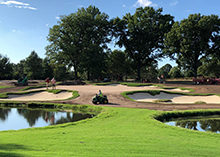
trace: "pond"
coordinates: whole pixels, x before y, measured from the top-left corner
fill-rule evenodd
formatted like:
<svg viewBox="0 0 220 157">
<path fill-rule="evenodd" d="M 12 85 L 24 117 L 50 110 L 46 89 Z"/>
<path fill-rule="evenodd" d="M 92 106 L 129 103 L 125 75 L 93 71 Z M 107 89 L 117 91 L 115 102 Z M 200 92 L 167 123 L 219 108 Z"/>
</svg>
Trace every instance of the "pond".
<svg viewBox="0 0 220 157">
<path fill-rule="evenodd" d="M 60 124 L 69 122 L 73 122 L 81 120 L 88 118 L 92 118 L 94 116 L 89 114 L 84 114 L 68 112 L 54 111 L 42 110 L 36 109 L 38 110 L 29 109 L 9 108 L 0 108 L 0 131 L 7 130 L 15 130 L 27 128 L 38 127 L 42 127 L 52 125 Z"/>
<path fill-rule="evenodd" d="M 172 126 L 176 126 L 193 130 L 201 131 L 206 132 L 208 131 L 216 133 L 220 133 L 220 115 L 214 115 L 216 116 L 207 117 L 203 118 L 199 117 L 181 118 L 175 119 L 171 121 L 165 123 Z"/>
</svg>

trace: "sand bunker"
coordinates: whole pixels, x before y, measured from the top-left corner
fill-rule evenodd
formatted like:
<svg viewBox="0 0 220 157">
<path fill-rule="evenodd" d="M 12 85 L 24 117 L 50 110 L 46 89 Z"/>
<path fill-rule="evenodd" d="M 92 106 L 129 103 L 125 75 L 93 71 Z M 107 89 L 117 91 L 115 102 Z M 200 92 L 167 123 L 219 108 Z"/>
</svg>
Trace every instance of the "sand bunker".
<svg viewBox="0 0 220 157">
<path fill-rule="evenodd" d="M 153 96 L 147 93 L 136 93 L 132 95 L 127 95 L 132 99 L 133 99 L 137 101 L 144 102 L 153 102 L 157 100 L 167 99 L 172 101 L 172 103 L 186 104 L 190 104 L 198 102 L 202 102 L 214 104 L 220 104 L 220 97 L 216 95 L 208 96 L 192 96 L 176 94 L 170 94 L 162 92 L 160 92 L 160 94 Z"/>
<path fill-rule="evenodd" d="M 7 95 L 10 96 L 6 99 L 0 99 L 1 100 L 5 100 L 22 101 L 41 101 L 58 100 L 62 100 L 67 99 L 71 97 L 72 97 L 72 92 L 63 92 L 56 94 L 51 93 L 44 91 L 45 92 L 40 92 L 28 94 L 20 95 Z"/>
</svg>

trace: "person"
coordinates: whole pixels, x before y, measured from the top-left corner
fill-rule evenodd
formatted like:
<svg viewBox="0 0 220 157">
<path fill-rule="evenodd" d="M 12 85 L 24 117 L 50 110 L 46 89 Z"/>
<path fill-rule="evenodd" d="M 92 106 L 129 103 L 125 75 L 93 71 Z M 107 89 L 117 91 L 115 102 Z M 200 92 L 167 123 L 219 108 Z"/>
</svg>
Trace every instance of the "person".
<svg viewBox="0 0 220 157">
<path fill-rule="evenodd" d="M 50 82 L 50 78 L 48 76 L 45 80 L 46 84 L 46 88 L 48 89 Z"/>
<path fill-rule="evenodd" d="M 99 96 L 102 97 L 103 95 L 100 89 L 99 91 Z"/>
<path fill-rule="evenodd" d="M 53 77 L 51 81 L 52 85 L 52 89 L 56 89 L 56 81 L 54 77 Z"/>
</svg>

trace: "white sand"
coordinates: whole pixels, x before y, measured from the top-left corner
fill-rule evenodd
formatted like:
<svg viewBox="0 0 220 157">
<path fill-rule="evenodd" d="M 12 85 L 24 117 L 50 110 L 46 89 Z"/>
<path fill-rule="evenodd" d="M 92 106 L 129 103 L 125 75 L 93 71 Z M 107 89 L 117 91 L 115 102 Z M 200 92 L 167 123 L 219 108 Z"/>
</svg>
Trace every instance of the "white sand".
<svg viewBox="0 0 220 157">
<path fill-rule="evenodd" d="M 190 104 L 201 101 L 203 102 L 215 104 L 220 104 L 220 97 L 216 95 L 208 96 L 190 96 L 175 94 L 169 94 L 161 92 L 159 95 L 157 95 L 153 96 L 147 93 L 136 93 L 132 95 L 127 95 L 131 98 L 137 101 L 144 102 L 154 102 L 155 100 L 166 99 L 172 100 L 172 103 L 181 103 Z"/>
<path fill-rule="evenodd" d="M 71 97 L 72 97 L 72 92 L 63 92 L 56 94 L 50 93 L 45 91 L 43 92 L 34 93 L 22 95 L 9 95 L 9 98 L 5 99 L 0 99 L 1 100 L 5 100 L 22 101 L 41 101 L 58 100 L 62 100 L 67 99 Z"/>
</svg>

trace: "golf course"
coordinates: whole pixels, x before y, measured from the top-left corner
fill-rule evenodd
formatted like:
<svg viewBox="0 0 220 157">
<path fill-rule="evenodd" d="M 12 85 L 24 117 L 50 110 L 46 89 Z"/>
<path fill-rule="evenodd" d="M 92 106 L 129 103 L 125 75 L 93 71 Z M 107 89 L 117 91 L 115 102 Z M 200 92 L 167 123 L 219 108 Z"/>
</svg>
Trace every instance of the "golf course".
<svg viewBox="0 0 220 157">
<path fill-rule="evenodd" d="M 220 157 L 220 8 L 220 1 L 215 0 L 209 1 L 197 0 L 193 1 L 177 0 L 162 1 L 156 0 L 131 0 L 123 1 L 113 0 L 109 1 L 91 0 L 56 0 L 50 1 L 46 0 L 0 0 L 0 157 L 159 157 Z"/>
<path fill-rule="evenodd" d="M 57 86 L 58 89 L 78 90 L 79 96 L 74 99 L 63 100 L 62 104 L 58 101 L 55 103 L 42 97 L 43 102 L 32 102 L 16 101 L 8 99 L 1 101 L 1 106 L 8 107 L 14 107 L 18 106 L 29 107 L 33 106 L 41 108 L 44 110 L 62 110 L 71 111 L 77 113 L 89 113 L 95 115 L 94 117 L 76 122 L 72 122 L 44 127 L 18 130 L 1 131 L 0 150 L 0 156 L 168 156 L 218 156 L 220 153 L 218 147 L 220 143 L 220 135 L 216 133 L 196 131 L 168 125 L 155 119 L 158 117 L 166 117 L 166 115 L 174 115 L 178 117 L 178 115 L 213 115 L 211 114 L 219 115 L 220 111 L 215 109 L 211 110 L 198 109 L 194 110 L 174 111 L 160 111 L 160 106 L 169 104 L 164 104 L 136 102 L 123 97 L 124 96 L 120 94 L 124 91 L 133 91 L 149 89 L 162 89 L 161 87 L 151 86 L 147 86 L 131 87 L 123 85 L 110 85 L 104 86 L 88 85 L 82 86 Z M 106 105 L 91 105 L 92 96 L 98 89 L 102 89 L 103 93 L 109 96 L 109 100 L 110 104 Z M 90 105 L 76 105 L 77 101 L 81 102 L 84 95 L 84 101 L 90 100 Z M 191 104 L 184 107 L 198 105 L 198 108 L 206 108 L 208 104 Z M 220 105 L 210 104 L 210 107 L 220 108 Z M 155 110 L 149 110 L 153 105 L 155 105 Z M 22 94 L 18 97 L 26 97 L 27 94 Z M 14 90 L 12 87 L 4 90 Z M 125 102 L 121 104 L 115 104 L 121 101 Z M 172 91 L 178 90 L 177 88 L 173 88 Z M 121 100 L 116 100 L 119 96 Z M 168 105 L 166 109 L 171 109 Z M 195 87 L 199 90 L 201 87 Z M 176 103 L 173 107 L 178 106 Z"/>
</svg>

